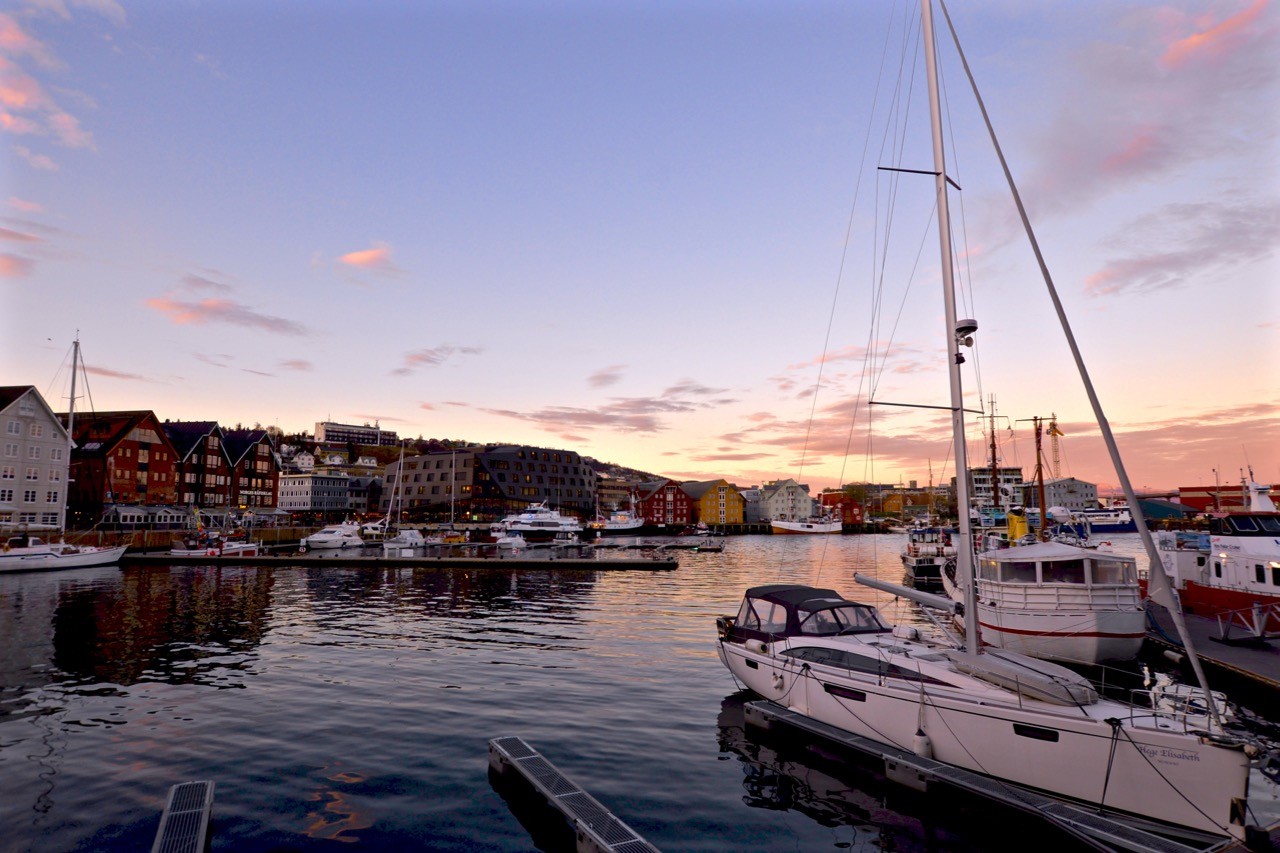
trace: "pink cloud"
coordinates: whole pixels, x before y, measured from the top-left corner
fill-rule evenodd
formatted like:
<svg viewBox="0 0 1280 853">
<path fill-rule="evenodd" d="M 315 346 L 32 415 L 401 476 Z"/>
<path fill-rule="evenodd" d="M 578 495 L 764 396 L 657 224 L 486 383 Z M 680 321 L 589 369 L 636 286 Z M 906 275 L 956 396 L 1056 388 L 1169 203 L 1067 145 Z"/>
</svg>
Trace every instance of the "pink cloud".
<svg viewBox="0 0 1280 853">
<path fill-rule="evenodd" d="M 435 347 L 422 349 L 408 353 L 404 357 L 404 364 L 392 371 L 392 375 L 408 375 L 419 367 L 425 366 L 432 367 L 441 365 L 455 355 L 477 355 L 483 352 L 483 348 L 471 346 L 458 346 L 450 344 L 445 344 Z"/>
<path fill-rule="evenodd" d="M 397 274 L 402 271 L 391 261 L 391 248 L 389 244 L 377 242 L 372 248 L 350 252 L 339 257 L 338 262 L 348 267 L 380 273 L 386 275 Z"/>
<path fill-rule="evenodd" d="M 33 262 L 28 259 L 5 253 L 0 253 L 0 278 L 20 278 L 28 276 L 33 268 Z"/>
<path fill-rule="evenodd" d="M 1168 68 L 1176 68 L 1199 57 L 1217 58 L 1230 49 L 1242 32 L 1259 17 L 1268 4 L 1268 0 L 1256 0 L 1251 6 L 1239 13 L 1213 26 L 1185 37 L 1171 44 L 1160 59 L 1161 64 Z"/>
<path fill-rule="evenodd" d="M 91 366 L 86 365 L 85 369 L 88 373 L 99 376 L 134 381 L 152 381 L 140 375 L 118 371 L 107 368 Z"/>
<path fill-rule="evenodd" d="M 0 52 L 10 56 L 28 56 L 46 69 L 60 69 L 61 64 L 54 54 L 42 43 L 25 31 L 11 15 L 0 12 Z"/>
<path fill-rule="evenodd" d="M 9 206 L 26 213 L 36 213 L 43 212 L 43 206 L 37 203 L 21 199 L 17 197 L 11 197 L 6 201 Z"/>
<path fill-rule="evenodd" d="M 28 234 L 1 227 L 0 228 L 0 240 L 4 240 L 12 242 L 42 242 L 41 238 Z"/>
<path fill-rule="evenodd" d="M 58 171 L 59 167 L 55 161 L 45 155 L 36 153 L 23 146 L 15 146 L 13 150 L 30 165 L 35 168 L 46 171 Z"/>
<path fill-rule="evenodd" d="M 295 371 L 309 371 L 313 369 L 313 364 L 309 361 L 302 359 L 289 359 L 280 362 L 279 367 L 283 369 Z"/>
<path fill-rule="evenodd" d="M 612 365 L 596 371 L 589 376 L 586 383 L 593 388 L 601 388 L 616 384 L 621 378 L 625 365 Z"/>
<path fill-rule="evenodd" d="M 179 325 L 217 323 L 255 328 L 274 333 L 292 335 L 305 335 L 310 332 L 306 327 L 292 320 L 261 314 L 240 303 L 225 299 L 209 298 L 196 302 L 185 302 L 166 297 L 147 299 L 144 304 L 159 312 L 168 315 L 171 321 Z"/>
</svg>

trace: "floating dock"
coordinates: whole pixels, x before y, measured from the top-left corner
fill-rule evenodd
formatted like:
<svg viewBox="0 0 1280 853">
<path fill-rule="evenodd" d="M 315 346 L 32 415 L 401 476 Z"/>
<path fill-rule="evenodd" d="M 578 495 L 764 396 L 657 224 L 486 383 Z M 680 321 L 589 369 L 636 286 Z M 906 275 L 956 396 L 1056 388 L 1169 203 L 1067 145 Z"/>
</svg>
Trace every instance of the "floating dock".
<svg viewBox="0 0 1280 853">
<path fill-rule="evenodd" d="M 1280 648 L 1276 647 L 1274 639 L 1262 637 L 1244 637 L 1238 628 L 1233 630 L 1216 619 L 1184 613 L 1183 617 L 1198 657 L 1207 665 L 1219 668 L 1272 689 L 1280 689 Z M 1184 648 L 1178 638 L 1171 614 L 1164 607 L 1148 602 L 1148 639 L 1161 648 L 1183 654 Z"/>
<path fill-rule="evenodd" d="M 747 724 L 769 729 L 778 722 L 883 761 L 887 779 L 920 791 L 926 791 L 932 783 L 944 784 L 1042 818 L 1067 833 L 1098 849 L 1147 853 L 1203 853 L 1226 850 L 1233 845 L 1232 839 L 1186 830 L 1159 828 L 1160 833 L 1177 833 L 1177 839 L 1144 828 L 1154 826 L 1147 822 L 1101 813 L 1095 808 L 1069 803 L 1023 787 L 931 759 L 830 726 L 767 700 L 745 703 L 744 716 Z"/>
<path fill-rule="evenodd" d="M 124 554 L 119 565 L 148 566 L 251 566 L 261 568 L 294 567 L 389 568 L 444 568 L 522 570 L 573 569 L 587 569 L 595 571 L 669 571 L 678 568 L 678 561 L 672 558 L 650 559 L 607 558 L 603 559 L 569 557 L 554 555 L 536 558 L 503 555 L 491 557 L 429 556 L 366 556 L 336 550 L 256 556 L 172 556 L 166 553 L 150 554 Z"/>
<path fill-rule="evenodd" d="M 512 770 L 517 771 L 548 804 L 562 814 L 575 832 L 577 853 L 659 853 L 657 849 L 646 841 L 593 797 L 566 776 L 539 753 L 519 737 L 509 736 L 489 740 L 489 764 L 496 773 L 503 775 Z"/>
<path fill-rule="evenodd" d="M 169 790 L 166 803 L 150 853 L 202 853 L 208 846 L 215 785 L 213 781 L 192 781 L 173 785 Z"/>
</svg>

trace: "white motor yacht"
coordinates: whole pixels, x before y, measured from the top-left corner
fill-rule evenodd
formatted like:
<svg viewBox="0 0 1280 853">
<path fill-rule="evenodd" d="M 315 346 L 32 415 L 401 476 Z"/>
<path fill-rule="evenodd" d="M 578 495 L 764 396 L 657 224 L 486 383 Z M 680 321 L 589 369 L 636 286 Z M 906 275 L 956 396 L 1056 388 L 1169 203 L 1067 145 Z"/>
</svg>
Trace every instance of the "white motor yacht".
<svg viewBox="0 0 1280 853">
<path fill-rule="evenodd" d="M 363 547 L 364 543 L 358 534 L 358 524 L 347 522 L 342 524 L 328 526 L 301 540 L 301 547 L 309 550 L 328 549 L 343 549 L 353 547 Z"/>
<path fill-rule="evenodd" d="M 113 565 L 119 561 L 128 546 L 104 547 L 82 546 L 60 542 L 48 542 L 41 538 L 23 533 L 9 538 L 0 547 L 0 572 L 79 568 Z"/>
</svg>

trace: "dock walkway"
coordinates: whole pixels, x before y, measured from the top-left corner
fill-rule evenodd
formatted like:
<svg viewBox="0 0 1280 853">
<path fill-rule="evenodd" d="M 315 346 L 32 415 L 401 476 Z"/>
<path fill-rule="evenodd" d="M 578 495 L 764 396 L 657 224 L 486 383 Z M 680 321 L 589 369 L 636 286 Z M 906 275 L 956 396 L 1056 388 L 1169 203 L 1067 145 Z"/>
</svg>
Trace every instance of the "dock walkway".
<svg viewBox="0 0 1280 853">
<path fill-rule="evenodd" d="M 1216 619 L 1184 613 L 1184 620 L 1198 656 L 1203 662 L 1252 680 L 1272 689 L 1280 688 L 1280 650 L 1273 641 L 1259 640 L 1253 642 L 1221 641 L 1222 631 Z M 1184 651 L 1169 611 L 1161 606 L 1148 601 L 1149 640 L 1162 648 L 1178 652 Z"/>
</svg>

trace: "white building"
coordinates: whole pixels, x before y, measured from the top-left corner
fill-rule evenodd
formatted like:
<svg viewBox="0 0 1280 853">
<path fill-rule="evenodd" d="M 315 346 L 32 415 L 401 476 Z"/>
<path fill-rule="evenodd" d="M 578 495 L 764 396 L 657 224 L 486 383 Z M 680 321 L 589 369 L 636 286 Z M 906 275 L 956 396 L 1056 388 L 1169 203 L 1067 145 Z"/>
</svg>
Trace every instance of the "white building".
<svg viewBox="0 0 1280 853">
<path fill-rule="evenodd" d="M 278 509 L 291 512 L 346 512 L 350 507 L 348 477 L 345 473 L 324 473 L 282 474 L 279 481 Z"/>
<path fill-rule="evenodd" d="M 1098 508 L 1097 485 L 1072 478 L 1045 481 L 1045 499 L 1048 507 L 1063 507 L 1069 510 L 1078 510 Z M 1022 484 L 1023 506 L 1030 508 L 1039 508 L 1038 489 L 1034 481 Z"/>
<path fill-rule="evenodd" d="M 792 478 L 765 484 L 760 502 L 760 520 L 781 521 L 803 521 L 817 514 L 817 502 L 811 497 L 808 485 L 799 483 Z"/>
<path fill-rule="evenodd" d="M 0 528 L 22 525 L 32 529 L 58 529 L 64 525 L 70 442 L 67 430 L 34 386 L 8 386 L 0 389 Z"/>
</svg>

